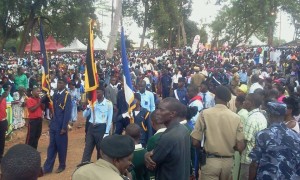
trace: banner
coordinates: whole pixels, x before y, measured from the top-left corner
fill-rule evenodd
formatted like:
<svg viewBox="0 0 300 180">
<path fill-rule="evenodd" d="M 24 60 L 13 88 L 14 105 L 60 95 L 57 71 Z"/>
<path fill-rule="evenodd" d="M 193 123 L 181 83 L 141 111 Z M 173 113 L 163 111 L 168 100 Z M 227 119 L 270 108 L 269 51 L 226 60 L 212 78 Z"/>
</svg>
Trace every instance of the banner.
<svg viewBox="0 0 300 180">
<path fill-rule="evenodd" d="M 50 92 L 51 87 L 50 84 L 49 66 L 49 64 L 46 51 L 44 37 L 43 32 L 43 28 L 41 19 L 39 19 L 40 30 L 39 34 L 40 40 L 40 48 L 42 59 L 42 69 L 41 67 L 42 73 L 42 90 L 45 91 L 49 100 L 49 108 L 53 114 L 53 103 L 51 99 Z M 49 116 L 48 113 L 47 116 Z"/>
<path fill-rule="evenodd" d="M 94 34 L 93 30 L 94 24 L 94 20 L 90 20 L 89 27 L 89 35 L 87 49 L 87 53 L 85 65 L 85 91 L 86 91 L 89 103 L 93 111 L 93 108 L 97 100 L 97 95 L 96 90 L 99 85 L 98 78 L 97 70 L 95 61 L 94 56 Z"/>
<path fill-rule="evenodd" d="M 192 46 L 192 50 L 194 54 L 197 50 L 198 46 L 198 45 L 200 41 L 200 35 L 196 35 L 194 38 Z"/>
</svg>

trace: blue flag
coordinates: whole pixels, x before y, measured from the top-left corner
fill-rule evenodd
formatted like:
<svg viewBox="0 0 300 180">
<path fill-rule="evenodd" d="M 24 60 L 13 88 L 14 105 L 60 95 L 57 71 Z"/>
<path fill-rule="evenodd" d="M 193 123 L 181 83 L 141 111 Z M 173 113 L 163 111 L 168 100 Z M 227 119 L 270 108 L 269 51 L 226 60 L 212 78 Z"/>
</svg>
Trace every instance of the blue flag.
<svg viewBox="0 0 300 180">
<path fill-rule="evenodd" d="M 134 123 L 134 120 L 132 116 L 131 117 L 131 113 L 135 107 L 134 98 L 134 93 L 133 89 L 132 84 L 130 73 L 128 63 L 125 40 L 124 31 L 123 27 L 122 26 L 121 33 L 121 40 L 122 58 L 122 66 L 123 72 L 124 86 L 125 98 L 128 105 L 128 111 L 130 118 L 130 123 Z"/>
</svg>

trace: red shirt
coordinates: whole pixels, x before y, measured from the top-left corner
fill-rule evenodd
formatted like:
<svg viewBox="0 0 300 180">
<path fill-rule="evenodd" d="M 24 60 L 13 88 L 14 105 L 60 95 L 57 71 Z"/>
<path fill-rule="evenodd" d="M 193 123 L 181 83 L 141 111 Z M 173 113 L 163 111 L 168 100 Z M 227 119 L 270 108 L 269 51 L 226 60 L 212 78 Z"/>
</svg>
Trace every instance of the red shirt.
<svg viewBox="0 0 300 180">
<path fill-rule="evenodd" d="M 30 108 L 34 107 L 36 104 L 40 102 L 40 98 L 35 98 L 31 97 L 29 98 L 28 98 L 26 102 L 26 106 L 28 109 L 28 114 L 29 112 L 28 118 L 30 119 L 41 118 L 42 116 L 42 111 L 43 111 L 40 105 L 36 110 L 32 111 L 30 111 Z"/>
<path fill-rule="evenodd" d="M 7 106 L 6 103 L 6 98 L 4 98 L 0 103 L 0 121 L 2 121 L 6 119 L 7 118 L 6 107 Z"/>
</svg>

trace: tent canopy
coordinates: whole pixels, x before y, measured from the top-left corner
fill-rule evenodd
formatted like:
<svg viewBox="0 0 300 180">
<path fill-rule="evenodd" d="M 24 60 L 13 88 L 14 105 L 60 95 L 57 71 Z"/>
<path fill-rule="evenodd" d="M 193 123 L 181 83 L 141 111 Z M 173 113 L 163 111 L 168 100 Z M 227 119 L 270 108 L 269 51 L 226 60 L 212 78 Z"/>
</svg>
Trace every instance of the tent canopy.
<svg viewBox="0 0 300 180">
<path fill-rule="evenodd" d="M 59 49 L 65 47 L 59 43 L 55 40 L 53 36 L 50 35 L 45 42 L 45 46 L 47 51 L 57 51 Z"/>
<path fill-rule="evenodd" d="M 74 38 L 74 39 L 71 43 L 71 44 L 63 48 L 59 49 L 58 48 L 58 52 L 67 52 L 78 51 L 82 51 L 87 50 L 87 46 L 86 46 L 82 43 L 76 38 Z"/>
<path fill-rule="evenodd" d="M 32 41 L 32 45 L 31 42 L 27 44 L 25 48 L 25 52 L 39 52 L 40 50 L 40 44 L 39 40 L 35 37 L 33 37 Z"/>
<path fill-rule="evenodd" d="M 105 43 L 97 36 L 94 40 L 94 50 L 106 50 L 107 46 L 106 43 Z"/>
<path fill-rule="evenodd" d="M 261 41 L 254 35 L 252 36 L 251 36 L 247 42 L 242 42 L 236 46 L 238 47 L 247 46 L 245 47 L 258 46 L 263 46 L 267 45 L 267 44 Z"/>
</svg>

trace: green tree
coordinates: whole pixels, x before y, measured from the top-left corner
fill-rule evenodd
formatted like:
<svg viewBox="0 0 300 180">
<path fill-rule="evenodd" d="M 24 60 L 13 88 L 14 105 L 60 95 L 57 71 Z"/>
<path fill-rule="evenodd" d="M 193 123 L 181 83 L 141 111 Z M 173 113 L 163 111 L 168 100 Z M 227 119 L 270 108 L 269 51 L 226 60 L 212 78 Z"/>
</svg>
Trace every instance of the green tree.
<svg viewBox="0 0 300 180">
<path fill-rule="evenodd" d="M 17 2 L 19 1 L 15 0 L 1 0 L 0 3 L 0 48 L 0 52 L 3 52 L 3 49 L 6 42 L 11 38 L 16 38 L 18 35 L 17 29 L 20 25 L 19 26 L 20 23 L 16 20 L 14 19 L 18 19 L 19 13 L 18 15 Z"/>
<path fill-rule="evenodd" d="M 200 35 L 199 33 L 200 37 L 200 43 L 204 44 L 203 45 L 207 43 L 208 41 L 208 34 L 205 28 L 205 26 L 203 26 L 200 30 Z"/>
<path fill-rule="evenodd" d="M 2 51 L 3 47 L 8 39 L 17 37 L 19 34 L 21 41 L 18 49 L 19 51 L 19 55 L 23 55 L 25 46 L 29 38 L 29 33 L 32 35 L 36 35 L 38 30 L 37 26 L 38 18 L 40 18 L 44 21 L 45 33 L 46 35 L 50 33 L 60 40 L 64 43 L 69 43 L 76 35 L 81 40 L 86 39 L 88 34 L 87 28 L 88 18 L 96 18 L 94 14 L 94 0 L 54 0 L 25 0 L 21 1 L 15 0 L 2 0 L 0 3 L 1 14 L 0 12 L 0 51 Z"/>
<path fill-rule="evenodd" d="M 221 11 L 217 17 L 214 22 L 211 23 L 211 27 L 213 32 L 213 42 L 222 42 L 227 41 L 232 44 L 232 47 L 234 47 L 241 42 L 246 42 L 253 34 L 257 34 L 262 39 L 267 36 L 269 46 L 273 46 L 273 42 L 274 30 L 276 26 L 276 17 L 280 9 L 281 10 L 291 15 L 293 19 L 299 18 L 300 5 L 299 0 L 263 0 L 259 1 L 255 0 L 231 0 L 230 5 L 224 7 Z"/>
<path fill-rule="evenodd" d="M 150 0 L 136 0 L 132 1 L 128 0 L 123 2 L 123 15 L 125 16 L 132 17 L 135 22 L 136 22 L 138 26 L 143 28 L 143 30 L 141 36 L 140 48 L 143 48 L 144 46 L 144 42 L 146 35 L 147 30 L 151 27 L 152 21 L 153 20 L 151 17 L 151 4 Z M 142 6 L 143 8 L 140 7 Z"/>
<path fill-rule="evenodd" d="M 125 45 L 127 50 L 133 50 L 133 46 L 134 42 L 130 39 L 129 40 L 128 35 L 125 35 Z M 120 51 L 121 49 L 121 40 L 120 36 L 118 36 L 115 46 L 116 49 Z"/>
</svg>

